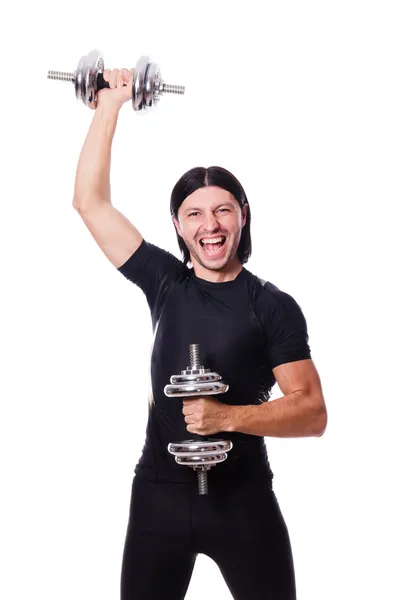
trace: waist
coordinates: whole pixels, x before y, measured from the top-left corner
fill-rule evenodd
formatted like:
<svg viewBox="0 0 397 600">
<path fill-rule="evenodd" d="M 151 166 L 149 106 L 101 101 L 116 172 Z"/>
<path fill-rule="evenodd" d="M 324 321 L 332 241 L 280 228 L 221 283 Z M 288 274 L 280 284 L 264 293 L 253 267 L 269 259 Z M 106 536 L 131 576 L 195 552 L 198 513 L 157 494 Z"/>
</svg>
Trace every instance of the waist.
<svg viewBox="0 0 397 600">
<path fill-rule="evenodd" d="M 186 465 L 177 464 L 174 456 L 168 450 L 168 443 L 189 438 L 189 432 L 181 431 L 179 435 L 173 431 L 168 430 L 151 415 L 148 422 L 145 443 L 139 460 L 134 473 L 140 473 L 144 477 L 153 481 L 186 482 L 197 480 L 197 474 L 193 468 Z M 211 466 L 209 473 L 216 473 L 216 476 L 260 478 L 271 479 L 273 475 L 269 464 L 266 445 L 263 437 L 249 435 L 234 432 L 232 433 L 218 434 L 208 437 L 231 440 L 233 446 L 224 461 Z"/>
<path fill-rule="evenodd" d="M 268 462 L 264 460 L 251 465 L 242 463 L 238 464 L 227 464 L 227 459 L 224 463 L 220 463 L 208 470 L 207 473 L 208 480 L 215 480 L 220 481 L 226 484 L 230 483 L 255 481 L 267 483 L 271 486 L 273 478 L 273 473 Z M 198 478 L 198 474 L 196 470 L 188 466 L 162 461 L 157 461 L 155 465 L 147 464 L 143 455 L 135 468 L 135 474 L 140 477 L 148 480 L 169 483 L 184 483 L 197 485 Z"/>
</svg>

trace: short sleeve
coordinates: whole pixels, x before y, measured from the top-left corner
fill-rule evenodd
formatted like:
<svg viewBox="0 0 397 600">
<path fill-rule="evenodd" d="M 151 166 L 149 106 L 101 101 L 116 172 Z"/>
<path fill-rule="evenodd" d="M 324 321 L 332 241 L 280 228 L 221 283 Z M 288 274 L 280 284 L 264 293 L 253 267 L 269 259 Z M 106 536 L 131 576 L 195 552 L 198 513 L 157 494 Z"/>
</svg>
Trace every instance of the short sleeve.
<svg viewBox="0 0 397 600">
<path fill-rule="evenodd" d="M 277 288 L 274 284 L 267 282 L 258 300 L 260 316 L 266 333 L 266 344 L 268 359 L 272 369 L 282 364 L 311 358 L 306 319 L 299 305 L 293 297 Z"/>
<path fill-rule="evenodd" d="M 121 266 L 117 270 L 130 281 L 138 286 L 145 294 L 151 311 L 153 311 L 160 285 L 168 275 L 172 279 L 182 267 L 182 262 L 170 253 L 160 248 L 155 245 L 143 240 L 141 244 L 131 257 Z"/>
</svg>

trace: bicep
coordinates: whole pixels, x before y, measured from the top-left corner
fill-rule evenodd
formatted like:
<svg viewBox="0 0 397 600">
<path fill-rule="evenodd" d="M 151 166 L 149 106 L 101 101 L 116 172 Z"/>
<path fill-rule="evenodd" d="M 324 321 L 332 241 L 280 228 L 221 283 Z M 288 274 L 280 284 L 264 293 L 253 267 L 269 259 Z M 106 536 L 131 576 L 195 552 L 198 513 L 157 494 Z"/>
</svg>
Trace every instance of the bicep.
<svg viewBox="0 0 397 600">
<path fill-rule="evenodd" d="M 125 216 L 110 203 L 104 202 L 93 208 L 78 211 L 84 223 L 90 232 L 96 242 L 110 262 L 117 268 L 121 266 L 132 256 L 142 243 L 143 239 L 140 233 Z"/>
<path fill-rule="evenodd" d="M 300 392 L 306 396 L 317 397 L 322 398 L 322 388 L 319 375 L 312 359 L 307 359 L 281 364 L 273 369 L 273 374 L 282 393 L 286 395 L 296 392 Z"/>
</svg>

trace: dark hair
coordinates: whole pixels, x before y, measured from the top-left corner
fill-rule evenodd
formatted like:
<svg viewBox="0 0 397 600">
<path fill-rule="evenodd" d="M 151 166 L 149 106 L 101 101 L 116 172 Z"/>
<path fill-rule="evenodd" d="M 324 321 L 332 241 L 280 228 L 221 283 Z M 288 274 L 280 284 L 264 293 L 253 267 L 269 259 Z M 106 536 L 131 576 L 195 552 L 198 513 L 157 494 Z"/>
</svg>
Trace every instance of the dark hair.
<svg viewBox="0 0 397 600">
<path fill-rule="evenodd" d="M 185 173 L 178 181 L 175 185 L 171 193 L 170 206 L 171 215 L 177 219 L 179 209 L 185 198 L 195 191 L 200 188 L 211 186 L 217 186 L 231 193 L 242 208 L 247 205 L 246 223 L 242 230 L 240 242 L 237 250 L 237 254 L 241 264 L 245 264 L 251 255 L 252 250 L 250 226 L 251 218 L 249 203 L 242 185 L 232 173 L 221 167 L 217 166 L 212 166 L 208 168 L 202 167 L 195 167 Z M 183 239 L 176 230 L 178 244 L 184 258 L 185 266 L 190 260 L 190 253 Z"/>
</svg>

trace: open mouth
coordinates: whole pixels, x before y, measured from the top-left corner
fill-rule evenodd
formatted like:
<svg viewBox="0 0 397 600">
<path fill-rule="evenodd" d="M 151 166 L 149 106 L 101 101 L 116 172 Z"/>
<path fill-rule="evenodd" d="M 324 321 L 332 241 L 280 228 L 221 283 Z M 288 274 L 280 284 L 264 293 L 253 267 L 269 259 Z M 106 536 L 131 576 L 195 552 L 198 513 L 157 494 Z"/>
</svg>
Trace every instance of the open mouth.
<svg viewBox="0 0 397 600">
<path fill-rule="evenodd" d="M 211 256 L 220 253 L 222 248 L 224 245 L 226 240 L 226 236 L 218 236 L 213 238 L 204 238 L 200 240 L 200 244 L 206 253 Z"/>
</svg>

